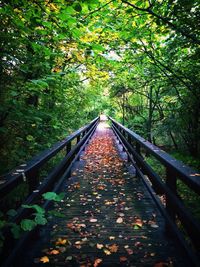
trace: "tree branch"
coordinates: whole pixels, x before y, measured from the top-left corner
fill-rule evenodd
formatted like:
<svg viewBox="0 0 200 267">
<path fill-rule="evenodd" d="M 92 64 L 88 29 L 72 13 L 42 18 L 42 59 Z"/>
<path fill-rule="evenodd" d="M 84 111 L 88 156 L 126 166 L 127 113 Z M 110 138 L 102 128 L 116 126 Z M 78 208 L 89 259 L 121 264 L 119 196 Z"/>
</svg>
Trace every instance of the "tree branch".
<svg viewBox="0 0 200 267">
<path fill-rule="evenodd" d="M 150 6 L 146 8 L 141 8 L 125 0 L 122 0 L 122 2 L 130 6 L 139 11 L 147 12 L 151 15 L 157 18 L 166 24 L 171 28 L 182 35 L 183 36 L 189 39 L 194 43 L 200 45 L 200 40 L 198 39 L 193 35 L 192 35 L 176 25 L 171 22 L 169 18 L 166 18 L 161 16 L 156 13 L 151 9 L 152 5 L 148 5 Z"/>
</svg>

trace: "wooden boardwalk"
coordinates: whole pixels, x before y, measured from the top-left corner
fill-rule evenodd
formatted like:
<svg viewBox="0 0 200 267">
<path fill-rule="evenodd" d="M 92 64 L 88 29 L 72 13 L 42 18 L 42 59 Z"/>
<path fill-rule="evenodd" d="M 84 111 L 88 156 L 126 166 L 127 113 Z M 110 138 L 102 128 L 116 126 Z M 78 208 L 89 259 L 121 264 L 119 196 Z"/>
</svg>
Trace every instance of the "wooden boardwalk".
<svg viewBox="0 0 200 267">
<path fill-rule="evenodd" d="M 100 123 L 92 139 L 76 165 L 69 180 L 63 185 L 63 190 L 66 194 L 63 201 L 55 205 L 54 209 L 62 214 L 63 218 L 52 217 L 47 226 L 43 227 L 34 244 L 24 252 L 18 261 L 17 266 L 77 266 L 85 267 L 94 266 L 134 266 L 138 267 L 147 266 L 161 267 L 168 266 L 188 266 L 184 258 L 172 240 L 165 235 L 165 222 L 143 184 L 134 174 L 134 170 L 130 170 L 128 162 L 124 158 L 116 139 L 111 129 L 104 123 Z"/>
</svg>

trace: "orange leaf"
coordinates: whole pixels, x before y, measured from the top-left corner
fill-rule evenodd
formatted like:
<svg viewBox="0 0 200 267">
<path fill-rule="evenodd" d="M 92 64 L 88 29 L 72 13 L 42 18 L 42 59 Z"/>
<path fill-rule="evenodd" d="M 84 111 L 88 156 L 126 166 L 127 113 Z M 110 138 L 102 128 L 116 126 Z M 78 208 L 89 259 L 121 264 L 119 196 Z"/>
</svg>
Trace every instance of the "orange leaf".
<svg viewBox="0 0 200 267">
<path fill-rule="evenodd" d="M 58 245 L 64 245 L 68 242 L 67 239 L 58 238 L 58 239 L 55 244 Z"/>
<path fill-rule="evenodd" d="M 48 253 L 51 255 L 56 255 L 60 253 L 60 251 L 55 249 L 52 250 Z"/>
<path fill-rule="evenodd" d="M 135 226 L 142 227 L 143 223 L 143 222 L 140 218 L 136 218 L 133 224 L 133 226 Z"/>
<path fill-rule="evenodd" d="M 44 263 L 48 263 L 49 262 L 49 258 L 46 256 L 44 256 L 40 258 L 40 262 Z"/>
<path fill-rule="evenodd" d="M 108 247 L 111 252 L 114 253 L 112 252 L 117 252 L 118 250 L 118 246 L 116 244 L 112 244 L 114 245 L 111 245 Z"/>
<path fill-rule="evenodd" d="M 93 266 L 96 267 L 102 262 L 102 259 L 98 258 L 99 259 L 96 259 Z"/>
<path fill-rule="evenodd" d="M 120 262 L 124 262 L 127 261 L 127 257 L 123 256 L 120 257 Z"/>
</svg>

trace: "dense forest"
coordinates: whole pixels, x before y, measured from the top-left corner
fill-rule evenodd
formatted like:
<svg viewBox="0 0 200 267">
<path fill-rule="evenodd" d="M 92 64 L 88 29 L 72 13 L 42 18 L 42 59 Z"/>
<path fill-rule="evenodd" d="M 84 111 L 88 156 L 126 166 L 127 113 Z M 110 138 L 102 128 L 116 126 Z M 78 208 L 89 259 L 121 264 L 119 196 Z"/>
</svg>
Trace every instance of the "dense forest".
<svg viewBox="0 0 200 267">
<path fill-rule="evenodd" d="M 102 112 L 113 117 L 131 129 L 185 161 L 191 165 L 199 168 L 200 141 L 200 9 L 198 0 L 84 0 L 80 1 L 66 0 L 7 0 L 0 2 L 1 31 L 0 40 L 1 47 L 0 54 L 1 59 L 0 64 L 1 95 L 0 100 L 0 143 L 1 149 L 0 172 L 3 174 L 69 134 L 94 118 Z"/>
</svg>

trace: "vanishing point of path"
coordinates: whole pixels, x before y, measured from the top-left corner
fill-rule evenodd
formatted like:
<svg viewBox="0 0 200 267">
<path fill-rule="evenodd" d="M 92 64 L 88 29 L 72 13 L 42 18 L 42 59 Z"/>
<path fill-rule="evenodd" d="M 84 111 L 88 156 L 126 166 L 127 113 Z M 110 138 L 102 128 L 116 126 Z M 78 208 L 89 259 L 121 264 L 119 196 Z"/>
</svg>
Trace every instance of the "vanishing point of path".
<svg viewBox="0 0 200 267">
<path fill-rule="evenodd" d="M 169 240 L 165 234 L 165 223 L 146 189 L 141 181 L 134 174 L 134 170 L 131 171 L 122 153 L 115 137 L 111 129 L 102 121 L 96 131 L 89 144 L 74 168 L 71 177 L 63 186 L 63 190 L 66 194 L 63 201 L 54 205 L 56 210 L 62 217 L 53 217 L 50 221 L 48 225 L 43 228 L 34 247 L 27 249 L 23 256 L 27 255 L 20 266 L 78 266 L 83 267 L 96 266 L 133 266 L 137 267 L 148 266 L 158 267 L 171 266 L 186 266 L 176 246 Z"/>
</svg>

